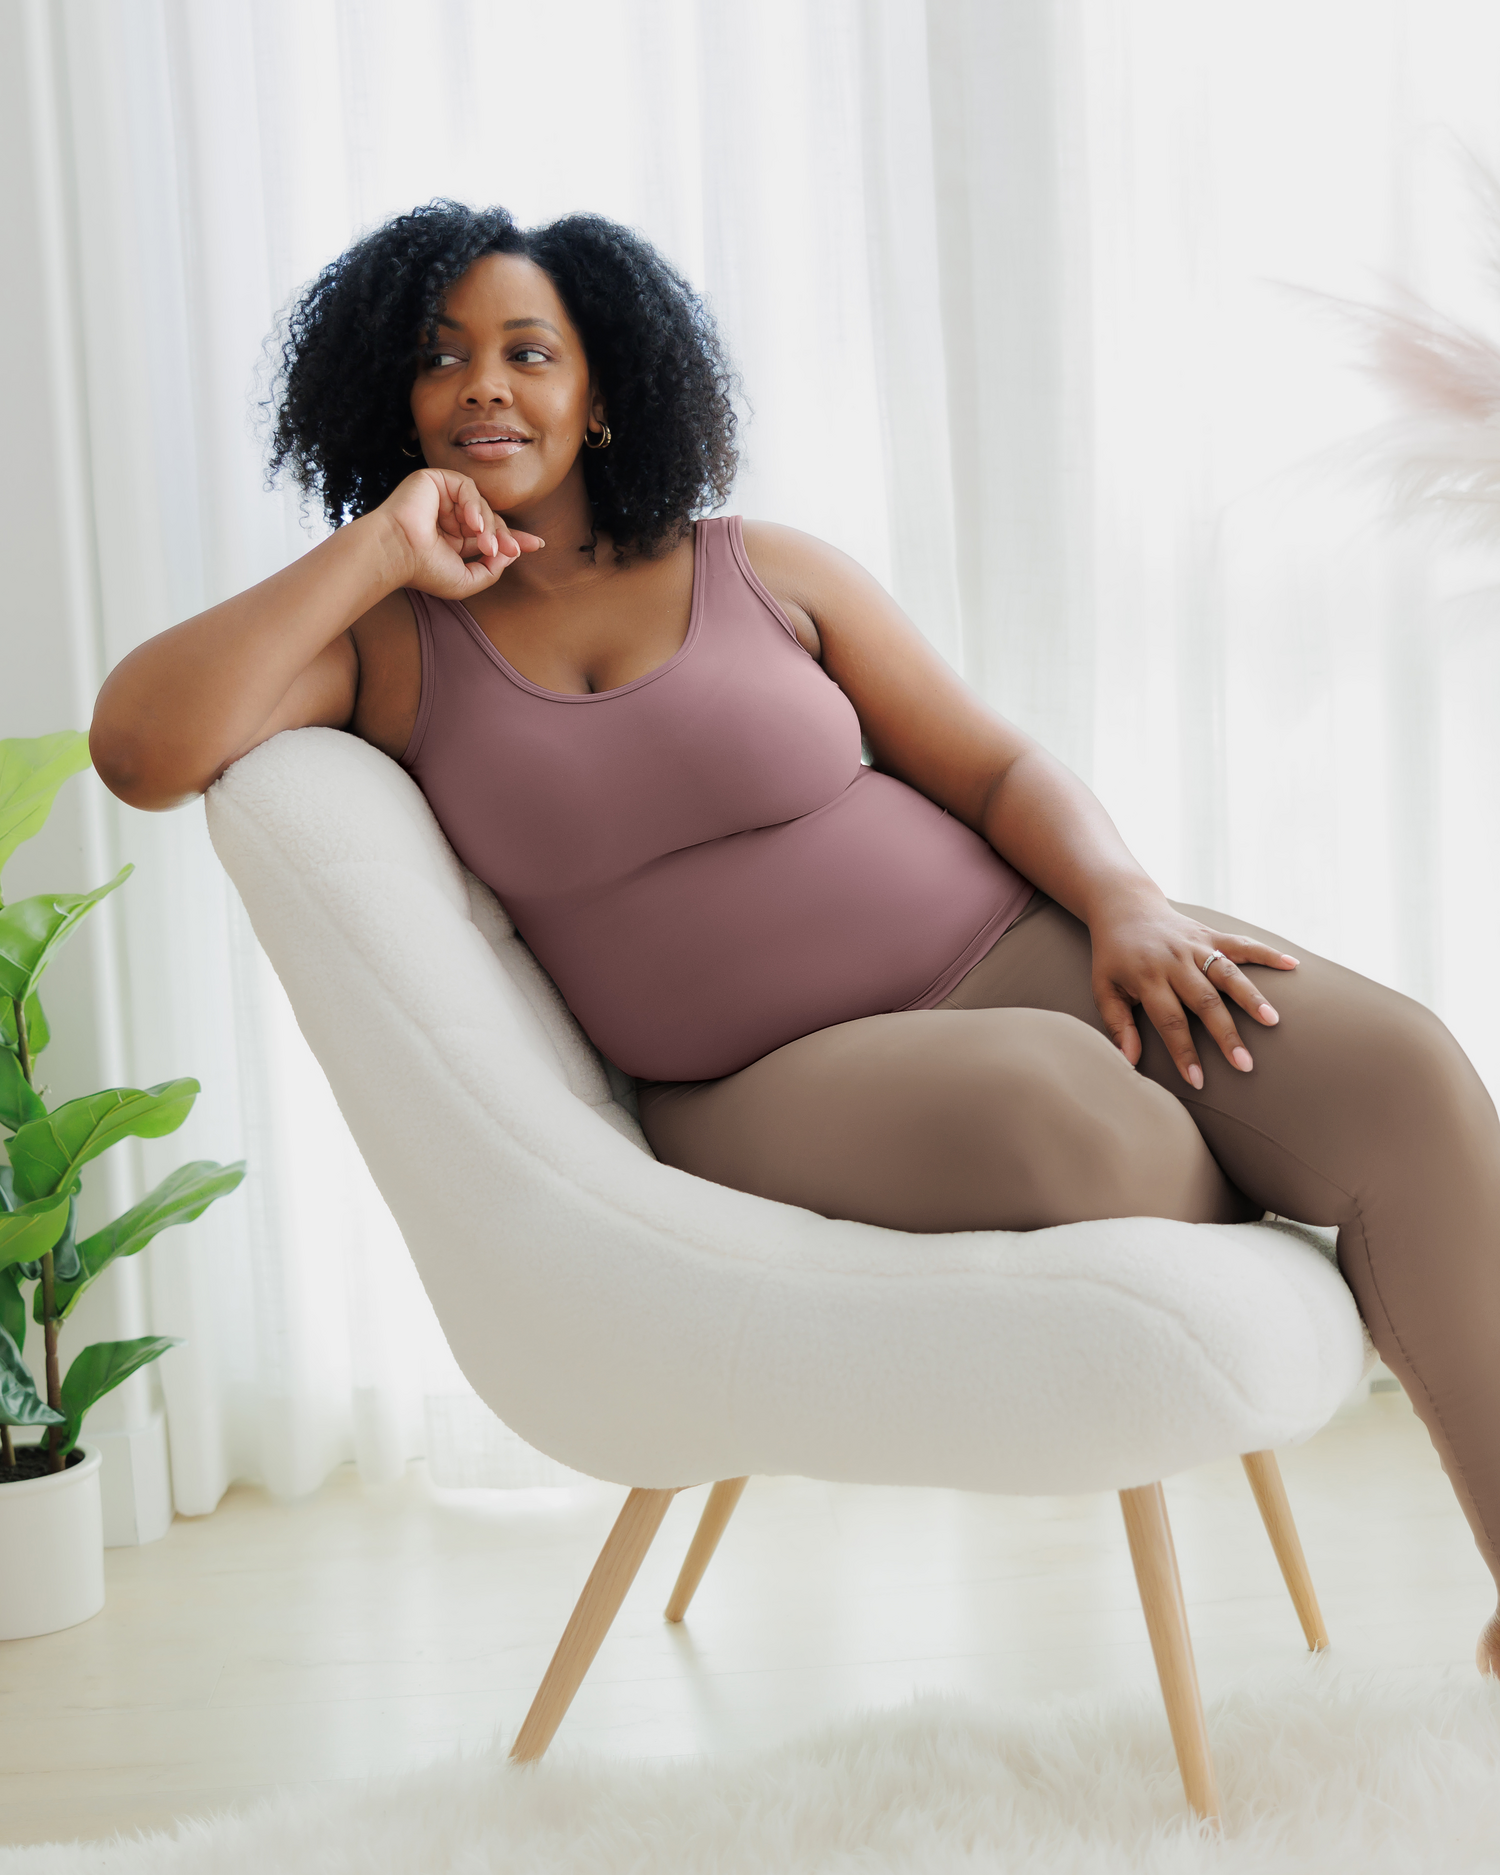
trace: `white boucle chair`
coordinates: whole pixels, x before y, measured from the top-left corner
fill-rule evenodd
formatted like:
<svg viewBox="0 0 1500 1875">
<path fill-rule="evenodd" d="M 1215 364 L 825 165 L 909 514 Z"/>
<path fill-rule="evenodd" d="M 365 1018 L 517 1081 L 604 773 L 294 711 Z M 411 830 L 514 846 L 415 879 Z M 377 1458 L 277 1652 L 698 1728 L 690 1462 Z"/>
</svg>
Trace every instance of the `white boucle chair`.
<svg viewBox="0 0 1500 1875">
<path fill-rule="evenodd" d="M 635 1120 L 631 1082 L 599 1058 L 491 893 L 462 869 L 416 786 L 395 763 L 350 735 L 314 728 L 279 735 L 233 766 L 208 795 L 210 833 L 412 1255 L 461 1369 L 506 1425 L 562 1464 L 631 1489 L 515 1744 L 514 1757 L 539 1757 L 561 1721 L 676 1491 L 717 1480 L 667 1614 L 680 1619 L 747 1477 L 755 1473 L 1029 1495 L 1118 1490 L 1185 1790 L 1201 1816 L 1219 1806 L 1160 1479 L 1201 1462 L 1241 1453 L 1310 1646 L 1326 1639 L 1271 1449 L 1310 1438 L 1360 1380 L 1368 1343 L 1348 1289 L 1317 1242 L 1284 1225 L 1196 1226 L 1138 1217 L 1041 1230 L 913 1234 L 835 1219 L 712 1184 L 655 1161 Z"/>
</svg>

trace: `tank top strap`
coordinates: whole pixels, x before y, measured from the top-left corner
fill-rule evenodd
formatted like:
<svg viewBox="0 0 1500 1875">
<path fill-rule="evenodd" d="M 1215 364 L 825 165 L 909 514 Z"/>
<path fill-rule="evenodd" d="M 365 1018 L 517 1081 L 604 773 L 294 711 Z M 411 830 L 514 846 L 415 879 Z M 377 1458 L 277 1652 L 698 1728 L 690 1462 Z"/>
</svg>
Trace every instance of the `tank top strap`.
<svg viewBox="0 0 1500 1875">
<path fill-rule="evenodd" d="M 434 612 L 446 609 L 448 602 L 437 599 L 414 588 L 402 588 L 412 608 L 418 633 L 420 680 L 420 692 L 418 712 L 409 741 L 400 759 L 402 766 L 410 768 L 425 738 L 435 698 L 437 661 L 434 637 Z"/>
<path fill-rule="evenodd" d="M 698 522 L 698 528 L 708 530 L 709 553 L 724 557 L 730 562 L 726 570 L 744 584 L 800 649 L 807 651 L 785 612 L 754 572 L 745 547 L 741 515 L 736 514 Z"/>
</svg>

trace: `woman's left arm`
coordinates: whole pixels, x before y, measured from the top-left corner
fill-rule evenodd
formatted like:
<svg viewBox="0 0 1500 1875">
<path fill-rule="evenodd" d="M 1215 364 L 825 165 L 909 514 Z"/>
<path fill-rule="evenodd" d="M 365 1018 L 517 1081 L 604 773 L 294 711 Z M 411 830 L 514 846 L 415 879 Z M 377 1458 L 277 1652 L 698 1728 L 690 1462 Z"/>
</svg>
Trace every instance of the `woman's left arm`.
<svg viewBox="0 0 1500 1875">
<path fill-rule="evenodd" d="M 1088 925 L 1092 939 L 1094 999 L 1113 1039 L 1134 1066 L 1142 1049 L 1133 1011 L 1139 1004 L 1157 1028 L 1184 1078 L 1196 1088 L 1204 1084 L 1186 1013 L 1199 1017 L 1231 1063 L 1247 1072 L 1253 1063 L 1220 991 L 1261 1023 L 1275 1024 L 1277 1013 L 1238 965 L 1244 962 L 1292 969 L 1296 960 L 1244 936 L 1218 931 L 1176 911 L 1130 853 L 1100 802 L 1077 777 L 1031 738 L 993 711 L 965 685 L 869 574 L 839 551 L 787 527 L 747 522 L 744 540 L 757 575 L 789 613 L 805 641 L 816 638 L 824 668 L 850 698 L 878 767 L 921 791 L 981 834 L 1013 867 Z M 1229 961 L 1215 964 L 1212 982 L 1200 966 L 1215 948 Z"/>
</svg>

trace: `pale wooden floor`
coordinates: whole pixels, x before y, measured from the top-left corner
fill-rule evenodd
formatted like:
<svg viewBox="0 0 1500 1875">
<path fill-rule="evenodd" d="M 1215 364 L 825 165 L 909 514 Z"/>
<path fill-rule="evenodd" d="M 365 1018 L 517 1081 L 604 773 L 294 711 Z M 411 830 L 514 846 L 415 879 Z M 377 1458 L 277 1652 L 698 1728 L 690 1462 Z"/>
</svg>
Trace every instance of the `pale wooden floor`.
<svg viewBox="0 0 1500 1875">
<path fill-rule="evenodd" d="M 515 1730 L 624 1492 L 599 1485 L 549 1492 L 435 1492 L 417 1466 L 398 1486 L 367 1491 L 345 1467 L 311 1501 L 279 1506 L 254 1489 L 235 1489 L 212 1518 L 179 1521 L 159 1544 L 108 1552 L 108 1606 L 95 1620 L 59 1635 L 0 1645 L 2 1838 L 13 1843 L 102 1835 L 211 1811 L 281 1786 L 394 1772 Z M 558 1739 L 613 1753 L 696 1753 L 775 1741 L 865 1704 L 896 1704 L 916 1690 L 949 1689 L 1006 1701 L 1155 1685 L 1115 1498 L 1020 1500 L 782 1481 L 753 1480 L 684 1626 L 669 1628 L 660 1615 L 705 1492 L 680 1496 Z M 1494 1593 L 1428 1442 L 1402 1395 L 1385 1393 L 1338 1418 L 1308 1446 L 1282 1454 L 1283 1469 L 1337 1656 L 1360 1668 L 1466 1663 Z M 1167 1490 L 1206 1699 L 1270 1661 L 1303 1658 L 1301 1637 L 1239 1465 L 1231 1460 L 1170 1481 Z"/>
</svg>

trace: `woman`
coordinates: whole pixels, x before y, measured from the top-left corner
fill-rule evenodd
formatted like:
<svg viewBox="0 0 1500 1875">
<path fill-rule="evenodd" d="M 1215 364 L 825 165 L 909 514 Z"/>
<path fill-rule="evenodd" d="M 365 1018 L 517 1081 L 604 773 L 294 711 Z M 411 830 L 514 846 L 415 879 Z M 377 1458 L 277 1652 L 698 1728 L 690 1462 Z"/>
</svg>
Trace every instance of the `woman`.
<svg viewBox="0 0 1500 1875">
<path fill-rule="evenodd" d="M 201 792 L 233 761 L 280 730 L 315 724 L 350 729 L 411 770 L 460 857 L 493 887 L 603 1053 L 640 1080 L 641 1123 L 659 1158 L 712 1180 L 821 1211 L 919 1232 L 1042 1226 L 1118 1214 L 1225 1222 L 1274 1212 L 1339 1227 L 1339 1259 L 1379 1350 L 1424 1418 L 1491 1570 L 1500 1577 L 1500 1125 L 1484 1086 L 1445 1028 L 1418 1004 L 1209 910 L 1170 903 L 1133 860 L 1098 802 L 1074 776 L 971 695 L 872 579 L 839 552 L 785 527 L 693 518 L 724 500 L 734 471 L 732 389 L 709 317 L 681 279 L 626 230 L 587 216 L 523 234 L 505 213 L 436 202 L 375 232 L 326 269 L 292 312 L 281 357 L 272 464 L 318 495 L 337 531 L 288 569 L 139 647 L 102 688 L 90 740 L 98 772 L 127 803 L 159 810 Z M 1500 1614 L 1479 1639 L 1480 1669 L 1500 1668 Z"/>
</svg>

